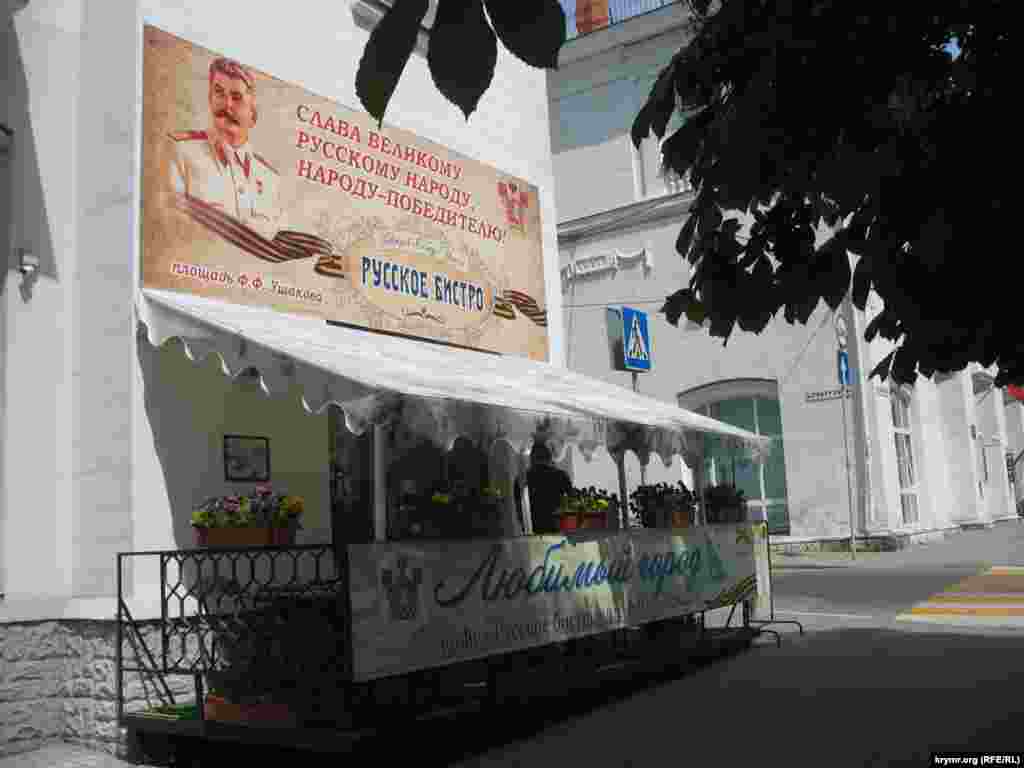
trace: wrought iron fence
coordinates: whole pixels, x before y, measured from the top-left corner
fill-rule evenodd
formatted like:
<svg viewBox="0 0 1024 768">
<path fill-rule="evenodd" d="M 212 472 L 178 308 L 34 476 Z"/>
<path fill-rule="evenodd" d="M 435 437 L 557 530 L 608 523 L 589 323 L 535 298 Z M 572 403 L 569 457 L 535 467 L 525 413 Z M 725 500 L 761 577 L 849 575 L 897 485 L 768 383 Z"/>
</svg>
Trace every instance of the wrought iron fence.
<svg viewBox="0 0 1024 768">
<path fill-rule="evenodd" d="M 325 545 L 227 549 L 202 549 L 123 553 L 118 555 L 118 663 L 119 707 L 123 715 L 124 673 L 130 671 L 160 676 L 192 675 L 198 701 L 204 684 L 247 697 L 266 691 L 303 690 L 307 696 L 312 688 L 330 689 L 339 682 L 350 679 L 351 653 L 348 594 L 345 578 L 344 552 Z M 135 620 L 124 594 L 121 576 L 126 562 L 158 561 L 160 587 L 160 617 L 153 632 L 150 619 Z M 125 664 L 123 649 L 133 647 L 137 667 Z M 174 703 L 167 684 L 160 685 Z"/>
<path fill-rule="evenodd" d="M 610 0 L 606 2 L 586 3 L 589 19 L 580 18 L 581 23 L 577 25 L 577 9 L 582 5 L 575 0 L 559 0 L 566 15 L 567 31 L 567 38 L 571 40 L 583 34 L 620 23 L 632 18 L 678 2 L 680 0 Z M 607 22 L 600 21 L 607 6 Z"/>
</svg>

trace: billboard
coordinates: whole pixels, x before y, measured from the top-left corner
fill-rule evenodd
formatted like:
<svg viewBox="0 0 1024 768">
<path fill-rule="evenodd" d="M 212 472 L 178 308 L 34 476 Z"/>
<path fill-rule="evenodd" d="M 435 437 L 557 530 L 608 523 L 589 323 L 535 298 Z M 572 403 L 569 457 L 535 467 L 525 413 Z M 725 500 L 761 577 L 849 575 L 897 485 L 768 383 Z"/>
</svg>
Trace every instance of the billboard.
<svg viewBox="0 0 1024 768">
<path fill-rule="evenodd" d="M 654 529 L 599 533 L 592 538 L 539 536 L 500 540 L 383 542 L 349 545 L 353 661 L 355 680 L 365 680 L 470 660 L 749 601 L 762 610 L 759 583 L 766 575 L 756 559 L 767 560 L 759 525 L 735 524 L 683 529 Z M 764 556 L 755 556 L 755 547 L 760 545 Z"/>
<path fill-rule="evenodd" d="M 288 313 L 313 314 L 335 322 L 546 361 L 548 345 L 538 190 L 531 184 L 406 131 L 378 124 L 369 116 L 148 25 L 144 29 L 143 78 L 141 269 L 143 286 L 262 306 Z"/>
</svg>

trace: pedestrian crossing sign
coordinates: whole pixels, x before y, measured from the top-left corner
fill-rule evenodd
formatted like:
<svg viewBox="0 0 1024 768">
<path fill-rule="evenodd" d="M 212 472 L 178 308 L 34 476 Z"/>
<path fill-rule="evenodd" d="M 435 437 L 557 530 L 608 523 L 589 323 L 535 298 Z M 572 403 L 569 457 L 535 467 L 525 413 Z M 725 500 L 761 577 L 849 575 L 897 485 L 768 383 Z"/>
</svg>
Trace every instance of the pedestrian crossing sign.
<svg viewBox="0 0 1024 768">
<path fill-rule="evenodd" d="M 651 347 L 647 313 L 627 307 L 622 307 L 624 365 L 627 370 L 649 372 L 651 368 Z"/>
</svg>

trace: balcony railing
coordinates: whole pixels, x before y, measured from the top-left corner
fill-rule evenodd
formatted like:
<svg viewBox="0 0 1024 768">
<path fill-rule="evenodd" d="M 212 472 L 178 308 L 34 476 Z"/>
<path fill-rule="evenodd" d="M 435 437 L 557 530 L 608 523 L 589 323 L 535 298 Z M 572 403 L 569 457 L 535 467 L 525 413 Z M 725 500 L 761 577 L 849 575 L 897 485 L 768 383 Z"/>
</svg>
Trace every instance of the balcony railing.
<svg viewBox="0 0 1024 768">
<path fill-rule="evenodd" d="M 588 33 L 624 22 L 634 17 L 645 14 L 676 3 L 679 0 L 580 0 L 559 0 L 567 19 L 567 38 L 571 40 Z"/>
</svg>

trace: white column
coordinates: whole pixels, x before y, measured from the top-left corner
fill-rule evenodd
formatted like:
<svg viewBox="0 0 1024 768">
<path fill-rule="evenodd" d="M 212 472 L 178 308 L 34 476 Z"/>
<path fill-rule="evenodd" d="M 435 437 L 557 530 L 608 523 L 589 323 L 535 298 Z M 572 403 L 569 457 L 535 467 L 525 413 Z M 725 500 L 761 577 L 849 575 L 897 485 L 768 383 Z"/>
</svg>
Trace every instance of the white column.
<svg viewBox="0 0 1024 768">
<path fill-rule="evenodd" d="M 1004 397 L 1005 420 L 1006 424 L 1008 449 L 1016 460 L 1024 450 L 1024 404 L 1006 393 Z M 1024 502 L 1024 459 L 1016 463 L 1015 468 L 1016 483 L 1014 489 L 1014 504 L 1018 505 Z"/>
<path fill-rule="evenodd" d="M 978 458 L 976 452 L 976 442 L 971 435 L 971 425 L 977 426 L 970 374 L 966 372 L 960 372 L 938 383 L 944 436 L 947 444 L 947 454 L 949 458 L 950 484 L 953 490 L 953 507 L 951 518 L 954 523 L 968 523 L 981 521 L 981 500 L 978 488 Z"/>
</svg>

